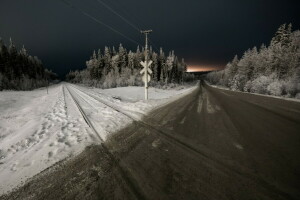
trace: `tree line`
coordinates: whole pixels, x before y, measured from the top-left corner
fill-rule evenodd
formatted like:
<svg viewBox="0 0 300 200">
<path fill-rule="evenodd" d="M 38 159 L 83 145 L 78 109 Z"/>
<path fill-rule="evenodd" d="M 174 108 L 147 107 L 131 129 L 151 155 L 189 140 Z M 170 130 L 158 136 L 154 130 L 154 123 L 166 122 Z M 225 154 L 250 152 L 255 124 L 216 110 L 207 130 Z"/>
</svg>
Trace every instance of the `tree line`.
<svg viewBox="0 0 300 200">
<path fill-rule="evenodd" d="M 29 90 L 47 85 L 49 79 L 56 79 L 57 75 L 51 71 L 45 68 L 44 67 L 41 61 L 38 57 L 34 56 L 28 55 L 27 50 L 23 47 L 18 51 L 11 38 L 8 48 L 0 37 L 0 90 L 8 89 L 19 90 Z"/>
<path fill-rule="evenodd" d="M 118 50 L 118 51 L 114 48 L 105 47 L 102 55 L 102 50 L 94 51 L 89 61 L 86 61 L 86 68 L 80 71 L 70 71 L 66 76 L 66 80 L 75 83 L 81 83 L 103 88 L 109 88 L 123 86 L 137 86 L 142 85 L 142 77 L 139 72 L 142 68 L 140 62 L 145 59 L 144 48 L 141 49 L 138 45 L 136 52 L 129 51 L 120 44 Z M 149 54 L 150 58 L 153 62 L 150 67 L 152 71 L 150 85 L 154 86 L 158 84 L 163 85 L 171 83 L 179 84 L 184 82 L 193 80 L 193 75 L 186 73 L 187 66 L 183 59 L 179 60 L 177 56 L 176 57 L 173 50 L 166 56 L 161 47 L 159 53 L 152 50 L 150 46 Z"/>
<path fill-rule="evenodd" d="M 246 51 L 240 59 L 236 55 L 233 60 L 227 64 L 224 70 L 209 73 L 207 76 L 207 80 L 211 83 L 228 87 L 233 90 L 281 96 L 300 98 L 300 30 L 292 31 L 292 24 L 287 25 L 283 24 L 278 29 L 271 41 L 269 46 L 263 45 L 258 49 L 255 47 Z"/>
</svg>

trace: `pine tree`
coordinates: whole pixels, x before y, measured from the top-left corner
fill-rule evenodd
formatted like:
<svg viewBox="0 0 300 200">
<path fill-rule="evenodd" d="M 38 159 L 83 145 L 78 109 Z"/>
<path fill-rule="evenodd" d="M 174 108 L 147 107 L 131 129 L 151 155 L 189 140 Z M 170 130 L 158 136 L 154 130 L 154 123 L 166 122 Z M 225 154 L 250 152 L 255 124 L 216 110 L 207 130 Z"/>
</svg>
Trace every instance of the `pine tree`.
<svg viewBox="0 0 300 200">
<path fill-rule="evenodd" d="M 127 65 L 127 52 L 125 48 L 123 48 L 122 44 L 120 44 L 119 49 L 119 54 L 118 52 L 119 58 L 119 63 L 118 68 L 119 66 L 119 72 L 121 72 L 123 68 L 124 69 Z"/>
<path fill-rule="evenodd" d="M 177 56 L 174 55 L 172 56 L 175 56 L 173 66 L 174 64 L 173 71 L 173 76 L 171 81 L 174 83 L 176 82 L 179 83 L 179 77 L 178 70 L 179 64 Z"/>
<path fill-rule="evenodd" d="M 281 44 L 282 40 L 283 42 L 284 36 L 286 33 L 286 24 L 282 24 L 278 29 L 276 32 L 274 37 L 273 38 L 272 37 L 271 44 L 275 45 L 273 44 Z"/>
<path fill-rule="evenodd" d="M 229 74 L 230 78 L 233 78 L 236 73 L 238 69 L 238 66 L 239 60 L 237 55 L 235 55 L 231 63 L 231 66 L 229 70 Z"/>
<path fill-rule="evenodd" d="M 18 71 L 17 68 L 18 67 L 17 60 L 17 55 L 18 55 L 16 47 L 13 42 L 11 38 L 10 39 L 10 43 L 8 49 L 9 57 L 9 61 L 8 66 L 9 64 L 9 70 L 7 75 L 9 80 L 11 80 L 15 78 L 17 74 L 15 73 Z"/>
<path fill-rule="evenodd" d="M 133 72 L 135 64 L 135 56 L 133 52 L 131 51 L 129 51 L 128 56 L 128 66 L 131 70 Z"/>
<path fill-rule="evenodd" d="M 118 55 L 117 54 L 117 53 L 114 46 L 113 45 L 112 52 L 112 56 Z"/>
<path fill-rule="evenodd" d="M 107 75 L 110 70 L 111 56 L 110 52 L 108 47 L 105 46 L 104 55 L 103 57 L 104 61 L 104 68 L 102 73 L 104 76 Z"/>
<path fill-rule="evenodd" d="M 153 81 L 157 82 L 159 80 L 158 71 L 158 57 L 157 53 L 153 52 L 152 55 L 152 60 L 153 62 L 151 67 L 153 72 L 152 75 Z"/>
<path fill-rule="evenodd" d="M 165 71 L 165 81 L 166 83 L 170 83 L 173 75 L 174 59 L 174 52 L 169 52 L 169 56 L 167 57 L 166 62 L 165 68 L 167 68 L 163 71 Z"/>
<path fill-rule="evenodd" d="M 138 45 L 135 55 L 135 66 L 138 68 L 140 68 L 141 65 L 140 64 L 141 60 L 142 62 L 143 56 L 140 50 L 140 48 Z"/>
<path fill-rule="evenodd" d="M 8 58 L 9 56 L 7 47 L 4 44 L 2 38 L 0 38 L 0 73 L 7 74 L 8 72 Z"/>
<path fill-rule="evenodd" d="M 97 55 L 95 50 L 94 49 L 93 54 L 90 60 L 86 62 L 87 68 L 89 72 L 91 79 L 97 79 L 98 77 L 98 60 Z"/>
<path fill-rule="evenodd" d="M 159 76 L 160 78 L 158 79 L 162 82 L 164 82 L 166 77 L 166 66 L 165 59 L 165 55 L 162 49 L 163 48 L 160 48 L 160 52 L 159 57 L 158 68 Z"/>
</svg>

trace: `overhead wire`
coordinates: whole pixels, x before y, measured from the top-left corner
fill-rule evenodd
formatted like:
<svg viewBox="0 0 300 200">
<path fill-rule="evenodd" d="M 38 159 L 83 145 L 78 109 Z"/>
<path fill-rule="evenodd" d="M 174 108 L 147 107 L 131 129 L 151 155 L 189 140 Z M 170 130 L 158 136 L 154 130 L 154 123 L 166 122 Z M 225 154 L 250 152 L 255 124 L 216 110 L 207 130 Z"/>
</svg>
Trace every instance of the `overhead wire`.
<svg viewBox="0 0 300 200">
<path fill-rule="evenodd" d="M 84 15 L 93 20 L 99 24 L 103 25 L 111 30 L 116 33 L 120 35 L 130 41 L 142 47 L 144 47 L 144 45 L 142 45 L 138 42 L 130 38 L 124 34 L 107 24 L 101 21 L 83 10 L 74 5 L 70 2 L 66 0 L 60 0 L 64 3 L 74 9 L 80 12 Z M 119 17 L 125 22 L 133 28 L 138 31 L 140 31 L 140 28 L 136 25 L 128 20 L 107 4 L 105 3 L 101 0 L 96 0 L 97 2 L 105 7 L 110 11 Z M 155 49 L 159 52 L 159 50 L 155 43 L 149 38 L 148 39 L 149 41 Z M 115 1 L 114 4 L 116 5 Z M 142 37 L 141 38 L 142 40 Z"/>
<path fill-rule="evenodd" d="M 128 13 L 126 9 L 124 9 L 124 5 L 119 2 L 117 4 L 117 1 L 109 1 L 112 3 L 116 6 L 122 9 L 120 10 L 123 11 L 124 14 L 127 15 L 128 18 L 130 16 L 134 18 L 137 23 L 138 21 L 138 24 L 143 26 L 144 28 L 146 23 L 142 20 L 142 18 L 137 17 L 134 12 Z M 137 26 L 140 27 L 142 26 Z"/>
<path fill-rule="evenodd" d="M 96 0 L 97 2 L 101 4 L 113 13 L 119 17 L 125 22 L 133 28 L 138 31 L 142 30 L 127 19 L 121 15 L 116 11 L 108 5 L 101 0 Z"/>
<path fill-rule="evenodd" d="M 124 14 L 128 16 L 126 17 L 130 16 L 134 18 L 137 23 L 138 20 L 139 24 L 140 25 L 144 26 L 142 27 L 146 27 L 145 24 L 146 24 L 143 20 L 132 13 L 128 14 L 128 13 L 126 9 L 122 9 L 123 13 Z M 117 1 L 109 1 L 112 3 L 116 6 L 120 8 L 120 7 L 123 8 L 124 6 L 123 4 L 122 6 L 120 2 L 117 3 Z M 142 40 L 144 40 L 144 38 L 142 34 L 140 36 L 141 41 Z M 139 45 L 143 48 L 146 46 L 143 45 Z M 154 43 L 153 44 L 152 42 L 153 46 L 155 46 Z M 155 47 L 154 47 L 154 48 L 158 49 Z M 139 27 L 141 27 L 139 26 L 137 26 Z"/>
<path fill-rule="evenodd" d="M 119 17 L 128 24 L 135 29 L 139 31 L 142 30 L 136 25 L 135 25 L 127 19 L 120 14 L 115 10 L 101 0 L 95 0 L 99 3 L 100 3 L 112 12 Z M 156 50 L 159 51 L 159 50 L 156 46 L 154 42 L 148 38 L 149 41 Z M 116 2 L 112 1 L 110 2 L 113 2 L 116 6 Z M 141 39 L 143 39 L 142 35 L 141 34 Z M 144 47 L 144 45 L 140 45 L 143 47 Z M 127 11 L 125 10 L 123 9 L 123 11 Z"/>
<path fill-rule="evenodd" d="M 113 13 L 119 17 L 133 28 L 139 32 L 142 30 L 139 27 L 136 23 L 133 23 L 122 15 L 121 16 L 120 12 L 116 11 L 116 9 L 114 9 L 106 3 L 105 3 L 101 0 L 96 0 L 98 3 L 103 5 L 104 6 Z M 111 2 L 115 5 L 119 6 L 116 2 L 112 1 L 109 2 Z M 140 35 L 140 39 L 143 40 L 143 38 L 141 34 Z M 126 13 L 127 13 L 126 10 L 122 9 L 123 12 Z M 139 44 L 139 46 L 144 47 L 144 45 Z"/>
<path fill-rule="evenodd" d="M 83 10 L 74 5 L 70 2 L 66 0 L 59 0 L 68 6 L 78 11 L 87 17 L 91 19 L 99 24 L 100 24 L 106 27 L 112 31 L 120 35 L 126 39 L 138 45 L 140 45 L 139 42 L 136 41 L 128 37 L 114 28 L 107 24 L 101 21 L 93 16 L 89 14 Z"/>
</svg>

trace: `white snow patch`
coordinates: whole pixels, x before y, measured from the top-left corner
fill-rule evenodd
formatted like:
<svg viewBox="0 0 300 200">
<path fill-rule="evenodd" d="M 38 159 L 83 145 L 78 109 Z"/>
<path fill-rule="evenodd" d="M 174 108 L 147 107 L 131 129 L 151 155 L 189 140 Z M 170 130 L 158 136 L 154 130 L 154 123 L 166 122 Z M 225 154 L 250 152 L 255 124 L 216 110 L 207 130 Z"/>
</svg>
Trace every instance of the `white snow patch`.
<svg viewBox="0 0 300 200">
<path fill-rule="evenodd" d="M 198 103 L 197 112 L 200 113 L 201 113 L 203 102 L 203 97 L 201 96 L 199 96 Z"/>
<path fill-rule="evenodd" d="M 210 102 L 208 95 L 207 98 L 207 112 L 210 114 L 212 114 L 216 112 L 216 111 L 213 106 Z"/>
<path fill-rule="evenodd" d="M 152 142 L 152 147 L 157 148 L 161 143 L 160 139 L 157 139 Z"/>
<path fill-rule="evenodd" d="M 235 143 L 234 145 L 237 149 L 242 150 L 244 149 L 242 145 L 240 144 Z"/>
<path fill-rule="evenodd" d="M 184 124 L 185 120 L 186 120 L 186 116 L 181 120 L 180 124 Z"/>
</svg>

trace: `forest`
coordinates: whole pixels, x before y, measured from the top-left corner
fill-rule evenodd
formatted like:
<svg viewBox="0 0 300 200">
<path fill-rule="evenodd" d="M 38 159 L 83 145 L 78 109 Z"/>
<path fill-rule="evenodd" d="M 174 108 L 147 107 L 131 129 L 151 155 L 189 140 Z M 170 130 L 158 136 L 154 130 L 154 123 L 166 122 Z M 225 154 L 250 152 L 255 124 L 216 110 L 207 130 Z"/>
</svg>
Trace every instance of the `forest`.
<svg viewBox="0 0 300 200">
<path fill-rule="evenodd" d="M 228 87 L 232 90 L 271 95 L 300 98 L 300 30 L 292 31 L 292 24 L 287 25 L 283 24 L 278 29 L 271 41 L 269 46 L 263 45 L 258 49 L 255 47 L 246 51 L 240 59 L 236 56 L 226 66 L 223 70 L 212 72 L 207 75 L 207 80 L 212 84 Z"/>
<path fill-rule="evenodd" d="M 103 55 L 101 49 L 94 51 L 89 61 L 86 61 L 86 68 L 80 71 L 71 71 L 66 75 L 66 80 L 73 83 L 80 83 L 101 88 L 109 88 L 125 86 L 139 86 L 143 85 L 142 78 L 140 71 L 142 68 L 140 62 L 145 59 L 144 48 L 140 49 L 138 45 L 136 52 L 129 51 L 120 44 L 118 50 L 118 51 L 114 48 L 105 47 Z M 194 80 L 194 76 L 192 74 L 186 73 L 187 66 L 183 59 L 179 60 L 177 56 L 176 57 L 173 50 L 166 56 L 161 47 L 159 53 L 152 50 L 150 46 L 149 54 L 150 58 L 153 62 L 150 67 L 152 71 L 151 77 L 150 86 L 165 86 L 169 84 L 180 84 Z"/>
<path fill-rule="evenodd" d="M 11 38 L 8 48 L 0 37 L 0 90 L 30 90 L 47 85 L 49 80 L 57 79 L 57 75 L 43 66 L 42 61 L 35 56 L 28 55 L 27 50 L 23 47 L 18 51 Z"/>
</svg>

